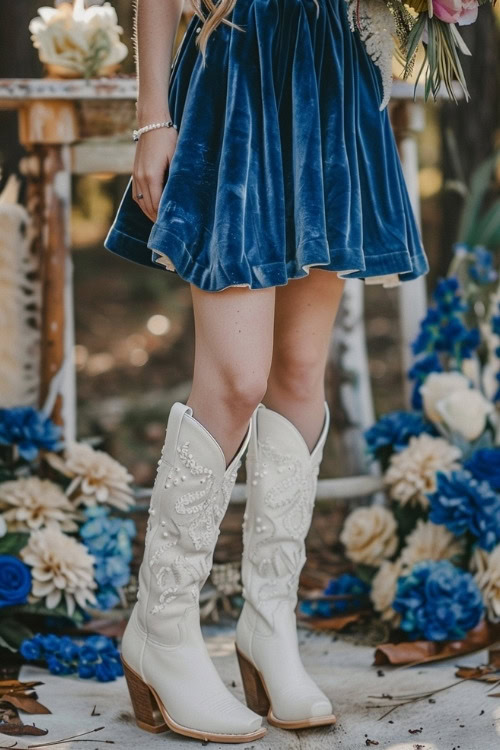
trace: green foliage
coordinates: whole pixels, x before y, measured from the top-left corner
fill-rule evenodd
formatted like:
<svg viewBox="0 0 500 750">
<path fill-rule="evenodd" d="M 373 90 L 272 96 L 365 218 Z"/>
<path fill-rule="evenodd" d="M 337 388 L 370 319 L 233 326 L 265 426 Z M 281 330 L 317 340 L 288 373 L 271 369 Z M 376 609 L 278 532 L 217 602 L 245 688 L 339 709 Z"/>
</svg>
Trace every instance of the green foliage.
<svg viewBox="0 0 500 750">
<path fill-rule="evenodd" d="M 485 199 L 491 186 L 497 164 L 500 158 L 500 149 L 480 165 L 474 172 L 471 179 L 467 198 L 464 205 L 459 226 L 457 241 L 471 245 L 483 245 L 493 250 L 500 247 L 500 198 L 496 199 L 488 208 L 484 209 Z"/>
<path fill-rule="evenodd" d="M 0 555 L 7 555 L 18 556 L 21 549 L 26 546 L 30 535 L 26 533 L 18 533 L 10 532 L 0 538 Z"/>
<path fill-rule="evenodd" d="M 33 633 L 31 629 L 15 618 L 7 617 L 2 616 L 0 620 L 0 647 L 4 647 L 13 652 L 16 652 L 24 639 L 33 637 Z"/>
</svg>

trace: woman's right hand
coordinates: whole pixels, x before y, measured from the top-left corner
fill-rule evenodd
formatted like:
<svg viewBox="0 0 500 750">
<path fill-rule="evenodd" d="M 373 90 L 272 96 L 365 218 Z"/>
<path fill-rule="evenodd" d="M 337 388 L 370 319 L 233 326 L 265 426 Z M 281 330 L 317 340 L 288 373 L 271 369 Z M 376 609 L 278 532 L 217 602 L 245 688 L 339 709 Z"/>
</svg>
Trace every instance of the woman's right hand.
<svg viewBox="0 0 500 750">
<path fill-rule="evenodd" d="M 177 130 L 172 127 L 168 128 L 164 127 L 142 133 L 137 143 L 132 176 L 132 197 L 152 222 L 156 221 L 159 202 L 166 180 L 177 142 Z M 144 198 L 137 198 L 137 194 L 142 194 Z"/>
</svg>

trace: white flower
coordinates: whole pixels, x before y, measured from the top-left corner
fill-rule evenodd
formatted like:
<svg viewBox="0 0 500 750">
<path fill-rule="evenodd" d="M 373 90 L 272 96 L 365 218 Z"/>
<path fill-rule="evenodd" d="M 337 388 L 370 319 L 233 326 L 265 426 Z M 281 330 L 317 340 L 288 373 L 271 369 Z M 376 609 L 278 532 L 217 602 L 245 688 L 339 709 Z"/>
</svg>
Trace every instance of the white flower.
<svg viewBox="0 0 500 750">
<path fill-rule="evenodd" d="M 75 0 L 74 5 L 65 1 L 56 8 L 45 6 L 38 8 L 38 16 L 30 21 L 29 28 L 34 46 L 38 49 L 40 60 L 45 63 L 65 67 L 83 75 L 97 73 L 104 68 L 115 65 L 125 58 L 128 53 L 127 47 L 119 38 L 124 29 L 118 25 L 116 11 L 107 1 L 101 6 L 91 6 L 85 9 L 85 0 Z"/>
<path fill-rule="evenodd" d="M 393 627 L 397 627 L 401 619 L 401 615 L 394 610 L 392 606 L 396 593 L 397 583 L 398 579 L 402 574 L 402 565 L 400 560 L 392 562 L 386 560 L 382 564 L 372 582 L 370 597 L 376 611 L 381 614 L 381 619 L 387 622 Z"/>
<path fill-rule="evenodd" d="M 465 540 L 456 538 L 446 527 L 419 519 L 415 528 L 406 538 L 406 544 L 402 551 L 400 559 L 402 565 L 405 570 L 411 569 L 415 563 L 427 560 L 450 560 L 463 554 L 465 546 Z"/>
<path fill-rule="evenodd" d="M 420 389 L 423 401 L 424 410 L 427 417 L 434 422 L 440 422 L 442 418 L 436 407 L 439 402 L 446 397 L 455 392 L 468 390 L 470 386 L 468 379 L 462 374 L 458 372 L 435 372 L 428 375 Z"/>
<path fill-rule="evenodd" d="M 95 560 L 88 552 L 85 546 L 62 532 L 55 525 L 31 533 L 27 546 L 22 549 L 20 554 L 25 563 L 31 567 L 33 582 L 31 595 L 34 600 L 44 600 L 46 607 L 51 610 L 58 606 L 64 597 L 69 616 L 73 615 L 76 603 L 83 609 L 89 604 L 97 603 L 92 590 L 96 588 L 93 565 Z"/>
<path fill-rule="evenodd" d="M 0 515 L 0 538 L 4 536 L 7 532 L 7 525 L 3 515 Z"/>
<path fill-rule="evenodd" d="M 30 477 L 0 483 L 0 506 L 3 511 L 3 517 L 10 531 L 29 531 L 38 529 L 48 525 L 55 524 L 65 531 L 73 531 L 78 528 L 74 520 L 77 516 L 71 503 L 59 486 L 48 480 L 43 480 L 36 477 Z"/>
<path fill-rule="evenodd" d="M 442 438 L 435 438 L 425 433 L 411 438 L 407 448 L 391 456 L 389 467 L 384 476 L 384 483 L 388 486 L 390 497 L 404 505 L 408 503 L 420 505 L 424 508 L 428 507 L 429 502 L 426 495 L 436 490 L 436 472 L 459 469 L 460 450 Z"/>
<path fill-rule="evenodd" d="M 451 431 L 459 434 L 469 441 L 477 439 L 483 432 L 487 423 L 487 418 L 494 410 L 493 404 L 487 400 L 479 390 L 470 389 L 465 391 L 455 392 L 438 402 L 436 408 L 440 415 L 443 422 Z"/>
<path fill-rule="evenodd" d="M 384 559 L 392 556 L 397 548 L 396 522 L 392 513 L 387 509 L 381 506 L 372 506 L 355 509 L 346 519 L 340 538 L 346 549 L 347 556 L 354 562 L 369 565 L 379 565 Z"/>
<path fill-rule="evenodd" d="M 52 466 L 73 480 L 66 491 L 69 496 L 73 496 L 77 504 L 84 504 L 88 506 L 104 503 L 125 510 L 134 503 L 132 491 L 129 485 L 133 478 L 121 464 L 102 451 L 96 450 L 87 444 L 81 443 L 73 443 L 68 445 L 63 459 L 56 454 L 49 454 L 46 458 Z"/>
<path fill-rule="evenodd" d="M 471 559 L 471 570 L 476 573 L 475 579 L 481 591 L 485 605 L 488 611 L 489 619 L 494 622 L 500 621 L 500 545 L 497 545 L 490 554 L 480 548 L 476 548 Z"/>
</svg>

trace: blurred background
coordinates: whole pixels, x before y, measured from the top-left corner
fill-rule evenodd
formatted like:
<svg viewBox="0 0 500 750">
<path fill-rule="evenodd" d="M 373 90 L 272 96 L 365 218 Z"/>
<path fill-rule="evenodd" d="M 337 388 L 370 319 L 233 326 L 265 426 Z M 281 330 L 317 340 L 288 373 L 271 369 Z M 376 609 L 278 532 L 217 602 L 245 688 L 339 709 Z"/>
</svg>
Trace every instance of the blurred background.
<svg viewBox="0 0 500 750">
<path fill-rule="evenodd" d="M 104 249 L 103 242 L 129 177 L 97 173 L 73 177 L 71 240 L 73 251 L 76 336 L 75 357 L 77 374 L 78 438 L 99 437 L 102 448 L 128 467 L 138 485 L 151 486 L 171 402 L 188 396 L 193 359 L 193 322 L 188 285 L 172 273 L 156 273 L 116 257 Z M 425 128 L 418 136 L 420 192 L 423 236 L 431 267 L 426 288 L 432 289 L 437 278 L 447 270 L 457 235 L 458 218 L 473 171 L 499 146 L 499 13 L 488 6 L 480 10 L 478 23 L 461 29 L 473 56 L 462 60 L 471 96 L 471 103 L 442 101 L 425 105 Z M 398 292 L 367 285 L 365 292 L 365 317 L 370 371 L 376 414 L 402 408 L 405 400 L 397 318 Z M 28 30 L 29 21 L 38 14 L 39 0 L 20 0 L 0 3 L 0 77 L 41 77 L 43 70 Z M 336 396 L 341 375 L 332 360 L 327 375 L 328 398 L 332 407 L 333 426 L 322 467 L 322 476 L 334 477 L 349 474 L 349 458 L 343 451 L 341 436 L 346 424 Z M 346 511 L 342 504 L 319 507 L 310 547 L 322 551 L 321 567 L 328 563 L 330 575 L 343 562 L 335 552 L 337 533 Z M 18 141 L 16 113 L 0 111 L 0 162 L 2 185 L 17 169 L 24 152 Z M 133 6 L 130 0 L 113 0 L 129 51 L 119 75 L 135 75 L 132 45 Z M 228 514 L 217 559 L 222 561 L 239 556 L 240 507 Z M 191 12 L 187 5 L 178 36 L 179 41 Z"/>
</svg>

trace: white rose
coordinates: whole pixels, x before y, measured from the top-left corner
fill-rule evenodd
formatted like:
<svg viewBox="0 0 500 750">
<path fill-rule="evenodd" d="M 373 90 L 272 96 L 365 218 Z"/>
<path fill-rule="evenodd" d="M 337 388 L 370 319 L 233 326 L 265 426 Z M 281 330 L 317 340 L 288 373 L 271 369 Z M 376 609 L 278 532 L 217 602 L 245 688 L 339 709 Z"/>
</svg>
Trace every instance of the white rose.
<svg viewBox="0 0 500 750">
<path fill-rule="evenodd" d="M 384 559 L 389 558 L 396 552 L 398 543 L 396 530 L 397 526 L 394 516 L 389 510 L 381 506 L 373 506 L 357 508 L 346 519 L 340 538 L 346 549 L 346 556 L 354 562 L 369 565 L 379 565 Z"/>
<path fill-rule="evenodd" d="M 425 413 L 430 420 L 434 422 L 441 422 L 441 416 L 436 407 L 437 403 L 454 392 L 462 392 L 470 389 L 470 385 L 469 380 L 462 374 L 458 372 L 430 373 L 421 387 L 420 392 L 422 396 Z"/>
<path fill-rule="evenodd" d="M 488 414 L 492 414 L 494 407 L 477 389 L 470 389 L 466 391 L 456 391 L 437 403 L 436 408 L 446 426 L 452 431 L 460 434 L 468 441 L 474 440 L 482 434 L 486 426 Z"/>
<path fill-rule="evenodd" d="M 3 515 L 0 515 L 0 538 L 4 536 L 6 534 L 7 530 L 7 526 L 4 518 Z"/>
</svg>

